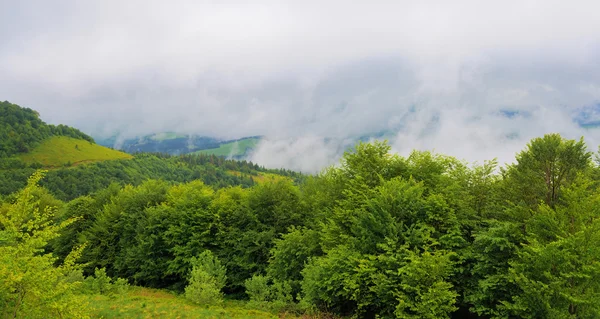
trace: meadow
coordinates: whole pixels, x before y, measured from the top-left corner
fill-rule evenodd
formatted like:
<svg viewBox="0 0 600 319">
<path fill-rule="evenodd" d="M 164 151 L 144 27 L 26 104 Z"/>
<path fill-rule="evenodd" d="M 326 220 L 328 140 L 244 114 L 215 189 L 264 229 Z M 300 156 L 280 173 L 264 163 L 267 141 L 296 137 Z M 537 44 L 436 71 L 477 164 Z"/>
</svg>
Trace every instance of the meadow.
<svg viewBox="0 0 600 319">
<path fill-rule="evenodd" d="M 121 159 L 132 159 L 131 155 L 105 147 L 86 141 L 65 136 L 53 136 L 46 139 L 28 153 L 19 154 L 18 157 L 24 162 L 28 164 L 38 163 L 47 168 L 53 168 L 101 161 Z"/>
</svg>

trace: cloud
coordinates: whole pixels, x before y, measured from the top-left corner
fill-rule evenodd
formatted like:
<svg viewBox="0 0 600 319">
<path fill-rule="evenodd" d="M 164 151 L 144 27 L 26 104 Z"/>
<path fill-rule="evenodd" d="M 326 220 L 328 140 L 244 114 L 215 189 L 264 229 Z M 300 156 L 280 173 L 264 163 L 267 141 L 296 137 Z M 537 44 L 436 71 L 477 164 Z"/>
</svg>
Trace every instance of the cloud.
<svg viewBox="0 0 600 319">
<path fill-rule="evenodd" d="M 435 149 L 470 161 L 496 157 L 509 162 L 529 138 L 556 131 L 571 137 L 585 136 L 594 148 L 600 140 L 597 130 L 584 130 L 573 122 L 579 108 L 596 106 L 600 101 L 600 20 L 596 18 L 600 5 L 597 1 L 456 1 L 377 1 L 352 3 L 347 1 L 148 1 L 7 1 L 0 4 L 0 98 L 38 110 L 47 121 L 72 125 L 100 137 L 120 133 L 121 138 L 163 131 L 174 131 L 228 138 L 256 135 L 268 136 L 251 159 L 268 166 L 315 171 L 335 161 L 350 140 L 373 134 L 386 135 L 397 152 L 406 153 L 412 148 Z M 507 117 L 506 112 L 518 112 L 519 116 Z"/>
</svg>

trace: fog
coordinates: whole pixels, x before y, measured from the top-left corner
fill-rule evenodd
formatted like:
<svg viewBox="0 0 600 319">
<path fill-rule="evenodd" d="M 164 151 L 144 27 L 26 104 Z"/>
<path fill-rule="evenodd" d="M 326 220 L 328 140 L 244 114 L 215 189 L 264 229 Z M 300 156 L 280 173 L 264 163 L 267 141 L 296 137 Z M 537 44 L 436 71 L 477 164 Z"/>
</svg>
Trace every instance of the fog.
<svg viewBox="0 0 600 319">
<path fill-rule="evenodd" d="M 0 99 L 38 110 L 47 122 L 69 124 L 97 137 L 118 135 L 122 138 L 167 131 L 212 136 L 226 139 L 260 135 L 266 136 L 250 159 L 263 165 L 315 172 L 332 163 L 359 137 L 384 135 L 394 150 L 406 156 L 412 149 L 433 150 L 471 162 L 494 158 L 509 163 L 529 139 L 555 131 L 571 139 L 583 136 L 594 151 L 600 142 L 600 129 L 583 129 L 575 119 L 600 120 L 600 20 L 597 16 L 599 1 L 373 1 L 354 4 L 347 1 L 201 1 L 24 1 L 0 1 Z"/>
</svg>

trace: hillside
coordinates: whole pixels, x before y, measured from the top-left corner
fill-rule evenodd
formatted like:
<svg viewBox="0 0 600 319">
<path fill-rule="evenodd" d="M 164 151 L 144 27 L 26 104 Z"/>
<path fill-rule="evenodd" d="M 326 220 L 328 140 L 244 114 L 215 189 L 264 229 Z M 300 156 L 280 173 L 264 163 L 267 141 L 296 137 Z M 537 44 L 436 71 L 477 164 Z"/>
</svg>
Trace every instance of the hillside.
<svg viewBox="0 0 600 319">
<path fill-rule="evenodd" d="M 249 151 L 257 146 L 260 141 L 260 139 L 256 137 L 249 138 L 245 138 L 220 144 L 218 148 L 214 148 L 197 151 L 192 154 L 211 154 L 217 156 L 229 157 L 236 158 L 245 156 Z"/>
<path fill-rule="evenodd" d="M 199 180 L 217 189 L 229 186 L 249 187 L 269 180 L 273 181 L 282 179 L 297 180 L 301 178 L 301 174 L 283 170 L 268 170 L 250 162 L 239 162 L 208 154 L 172 156 L 151 147 L 142 149 L 146 152 L 132 155 L 96 144 L 93 139 L 76 129 L 62 125 L 55 126 L 44 123 L 36 111 L 6 102 L 0 102 L 0 195 L 8 195 L 25 186 L 28 178 L 38 168 L 51 169 L 42 183 L 54 196 L 63 200 L 69 200 L 104 189 L 115 183 L 121 185 L 138 185 L 149 179 L 159 179 L 171 183 L 181 183 Z M 150 146 L 153 142 L 177 144 L 183 139 L 187 142 L 191 138 L 174 133 L 164 133 L 151 136 L 144 140 Z M 199 144 L 217 149 L 220 144 L 213 139 L 193 137 L 192 140 Z M 242 142 L 244 150 L 251 146 L 254 139 Z M 229 154 L 233 148 L 229 143 L 229 150 Z M 154 154 L 146 153 L 155 150 Z"/>
<path fill-rule="evenodd" d="M 63 125 L 56 126 L 47 124 L 40 119 L 39 113 L 31 109 L 21 107 L 6 101 L 0 103 L 0 158 L 7 158 L 20 153 L 26 153 L 33 149 L 46 139 L 53 136 L 66 136 L 94 143 L 94 140 L 89 136 L 74 128 Z"/>
<path fill-rule="evenodd" d="M 33 164 L 38 163 L 47 168 L 67 166 L 100 161 L 122 159 L 132 159 L 131 155 L 92 143 L 92 142 L 65 136 L 53 136 L 43 141 L 37 146 L 28 152 L 19 154 L 18 157 L 27 164 Z"/>
<path fill-rule="evenodd" d="M 134 155 L 131 159 L 119 159 L 93 162 L 85 165 L 79 165 L 72 167 L 59 167 L 48 172 L 41 185 L 48 189 L 53 195 L 63 200 L 70 200 L 80 196 L 91 194 L 108 187 L 114 183 L 121 185 L 138 185 L 149 179 L 159 179 L 173 183 L 182 183 L 199 180 L 215 188 L 234 186 L 250 187 L 261 182 L 288 179 L 298 181 L 304 178 L 302 174 L 284 170 L 268 170 L 250 162 L 230 160 L 210 155 L 185 155 L 175 156 L 143 153 Z M 27 178 L 36 171 L 34 167 L 28 167 L 0 170 L 0 196 L 14 193 L 26 185 Z"/>
<path fill-rule="evenodd" d="M 190 153 L 197 154 L 214 155 L 224 157 L 230 157 L 236 159 L 244 159 L 248 154 L 261 140 L 260 136 L 245 137 L 233 140 L 223 140 L 213 137 L 184 134 L 173 132 L 162 132 L 145 136 L 127 139 L 121 141 L 115 136 L 108 138 L 98 138 L 97 141 L 101 145 L 121 150 L 126 153 L 133 154 L 141 152 L 166 153 L 172 155 L 188 154 Z"/>
</svg>

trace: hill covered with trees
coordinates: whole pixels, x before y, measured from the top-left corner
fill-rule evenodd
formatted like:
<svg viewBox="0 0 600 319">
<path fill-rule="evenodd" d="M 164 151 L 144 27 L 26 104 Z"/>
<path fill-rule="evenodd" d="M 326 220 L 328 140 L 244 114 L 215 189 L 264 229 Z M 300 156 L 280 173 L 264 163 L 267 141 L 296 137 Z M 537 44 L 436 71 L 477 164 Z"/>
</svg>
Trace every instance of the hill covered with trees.
<svg viewBox="0 0 600 319">
<path fill-rule="evenodd" d="M 66 136 L 91 142 L 95 142 L 91 137 L 76 129 L 63 125 L 49 125 L 41 120 L 37 112 L 28 108 L 24 108 L 6 101 L 0 103 L 0 158 L 7 158 L 19 153 L 27 153 L 46 139 L 52 136 Z"/>
<path fill-rule="evenodd" d="M 105 277 L 110 282 L 167 290 L 201 306 L 229 308 L 222 298 L 247 300 L 246 307 L 278 313 L 367 318 L 599 318 L 600 314 L 600 167 L 583 140 L 568 140 L 554 133 L 533 140 L 518 154 L 515 163 L 500 168 L 494 160 L 471 166 L 450 156 L 416 151 L 405 158 L 391 153 L 386 142 L 361 143 L 345 154 L 339 165 L 295 182 L 285 178 L 244 188 L 237 186 L 214 189 L 198 179 L 175 185 L 161 180 L 145 180 L 136 186 L 115 184 L 69 201 L 61 201 L 45 189 L 35 186 L 39 177 L 32 179 L 25 191 L 8 197 L 0 210 L 0 257 L 0 262 L 0 299 L 9 313 L 57 313 L 67 318 L 72 301 L 102 292 L 81 289 Z M 57 264 L 33 269 L 51 280 L 38 282 L 30 277 L 19 277 L 30 257 L 12 251 L 24 251 L 29 228 L 34 235 L 50 229 L 57 233 L 47 241 L 37 241 L 38 251 Z M 18 289 L 37 292 L 42 284 L 51 291 L 65 291 L 47 296 L 27 292 L 25 304 Z M 55 211 L 44 219 L 37 212 Z M 64 269 L 75 269 L 78 277 L 72 275 Z"/>
<path fill-rule="evenodd" d="M 114 183 L 121 185 L 138 185 L 149 179 L 159 179 L 172 183 L 179 183 L 200 180 L 214 188 L 233 186 L 249 187 L 255 184 L 269 180 L 286 179 L 297 180 L 302 178 L 301 174 L 285 170 L 269 170 L 250 162 L 226 160 L 221 157 L 203 154 L 174 156 L 160 153 L 139 153 L 134 156 L 96 144 L 93 139 L 76 129 L 61 125 L 56 126 L 48 125 L 41 120 L 38 113 L 30 109 L 3 101 L 0 105 L 0 189 L 0 196 L 14 193 L 25 186 L 28 178 L 38 169 L 42 168 L 50 170 L 40 184 L 61 200 L 69 200 L 101 190 Z"/>
</svg>

